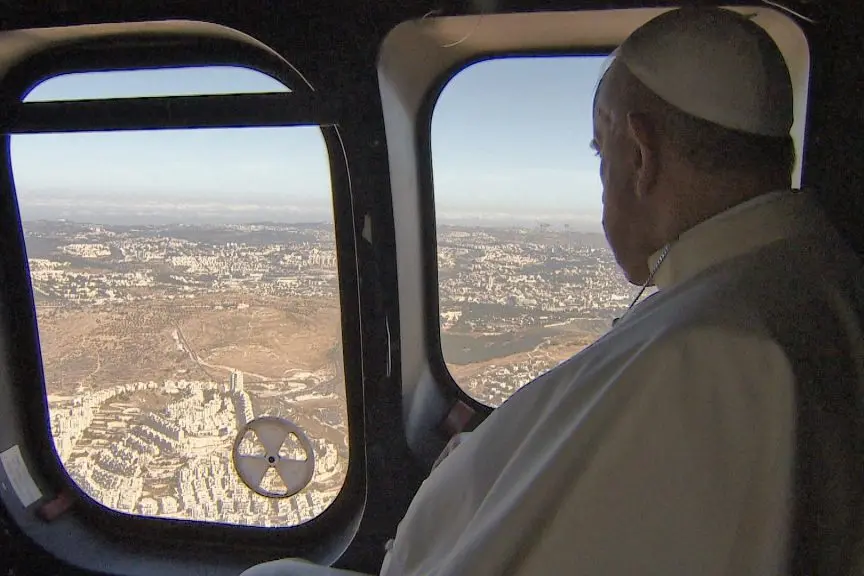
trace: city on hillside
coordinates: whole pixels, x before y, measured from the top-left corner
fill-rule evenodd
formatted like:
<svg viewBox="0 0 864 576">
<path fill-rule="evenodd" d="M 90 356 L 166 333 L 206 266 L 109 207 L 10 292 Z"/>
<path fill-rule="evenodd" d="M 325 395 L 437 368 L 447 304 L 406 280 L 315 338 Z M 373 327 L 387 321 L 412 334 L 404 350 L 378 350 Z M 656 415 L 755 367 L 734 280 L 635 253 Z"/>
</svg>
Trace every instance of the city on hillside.
<svg viewBox="0 0 864 576">
<path fill-rule="evenodd" d="M 59 457 L 75 482 L 94 499 L 113 509 L 134 514 L 262 526 L 302 524 L 334 502 L 345 479 L 349 454 L 335 243 L 331 224 L 287 224 L 127 226 L 40 220 L 23 224 L 36 305 L 54 441 Z M 635 293 L 618 269 L 602 235 L 541 227 L 439 227 L 437 241 L 441 342 L 444 360 L 457 383 L 479 400 L 496 407 L 527 382 L 579 351 L 611 327 L 611 319 L 625 308 Z M 315 449 L 315 473 L 309 486 L 291 498 L 269 499 L 250 491 L 235 473 L 230 455 L 236 436 L 248 421 L 267 414 L 289 418 L 304 430 Z M 280 480 L 275 473 L 264 478 L 266 487 L 278 492 Z"/>
</svg>

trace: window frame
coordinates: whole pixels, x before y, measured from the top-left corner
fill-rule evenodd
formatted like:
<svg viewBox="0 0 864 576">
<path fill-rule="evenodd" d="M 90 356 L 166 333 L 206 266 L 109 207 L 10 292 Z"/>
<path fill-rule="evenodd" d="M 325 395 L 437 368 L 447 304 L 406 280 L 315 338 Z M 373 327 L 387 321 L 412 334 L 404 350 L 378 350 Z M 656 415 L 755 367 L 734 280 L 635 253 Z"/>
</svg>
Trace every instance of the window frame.
<svg viewBox="0 0 864 576">
<path fill-rule="evenodd" d="M 438 389 L 450 406 L 460 401 L 470 407 L 476 415 L 472 424 L 486 418 L 495 408 L 475 399 L 455 381 L 446 364 L 441 347 L 440 320 L 440 296 L 438 284 L 437 241 L 432 163 L 431 130 L 432 116 L 439 97 L 450 81 L 470 66 L 489 60 L 519 57 L 572 57 L 609 56 L 619 44 L 574 44 L 570 45 L 498 50 L 488 49 L 477 51 L 457 60 L 437 75 L 424 95 L 417 111 L 415 135 L 415 144 L 419 155 L 417 168 L 420 210 L 422 216 L 421 249 L 425 263 L 423 274 L 423 294 L 424 314 L 435 323 L 426 322 L 424 328 L 426 361 Z M 784 48 L 784 44 L 775 39 L 787 63 L 792 79 L 796 102 L 796 125 L 792 127 L 792 136 L 799 148 L 796 152 L 797 174 L 793 175 L 793 186 L 797 177 L 802 183 L 807 182 L 805 166 L 808 143 L 809 112 L 811 108 L 809 91 L 812 83 L 814 45 L 811 38 L 811 30 L 806 23 L 770 6 L 761 6 L 751 1 L 743 0 L 739 2 L 724 2 L 718 5 L 736 10 L 752 8 L 764 14 L 773 14 L 784 20 L 783 27 L 787 33 L 791 24 L 806 42 L 803 85 L 794 73 L 801 72 L 800 60 L 789 61 L 790 56 Z M 563 11 L 572 16 L 585 14 L 587 18 L 599 16 L 605 22 L 610 15 L 605 13 L 636 13 L 650 10 L 643 8 L 613 8 L 608 10 L 570 9 Z M 656 7 L 660 10 L 674 9 L 678 6 Z M 531 14 L 539 18 L 554 12 Z M 462 39 L 469 42 L 470 36 Z M 800 54 L 791 54 L 797 59 Z"/>
<path fill-rule="evenodd" d="M 46 498 L 22 511 L 29 515 L 58 494 L 72 495 L 73 507 L 46 526 L 20 525 L 23 530 L 54 554 L 60 548 L 45 545 L 51 526 L 67 521 L 95 533 L 83 537 L 101 539 L 115 550 L 175 560 L 187 559 L 190 555 L 242 566 L 291 555 L 331 564 L 350 545 L 365 507 L 366 479 L 363 384 L 357 256 L 357 234 L 352 216 L 354 207 L 348 160 L 339 127 L 340 110 L 335 99 L 322 97 L 288 63 L 254 44 L 190 34 L 189 38 L 169 38 L 161 44 L 142 43 L 139 38 L 108 37 L 44 50 L 18 62 L 0 83 L 4 155 L 2 183 L 13 194 L 0 198 L 0 243 L 7 257 L 0 264 L 0 279 L 5 287 L 0 296 L 0 362 L 0 396 L 9 393 L 13 399 L 0 413 L 8 411 L 10 445 L 20 445 L 31 474 Z M 172 111 L 170 102 L 183 102 L 188 106 L 210 101 L 210 111 L 222 117 L 206 124 L 213 127 L 319 125 L 328 152 L 339 287 L 349 453 L 349 461 L 342 489 L 327 509 L 300 525 L 284 527 L 260 527 L 142 516 L 109 509 L 84 492 L 72 480 L 55 450 L 51 437 L 50 420 L 33 293 L 10 156 L 11 133 L 62 132 L 69 130 L 48 129 L 39 114 L 47 112 L 62 124 L 64 111 L 71 110 L 69 128 L 82 129 L 82 113 L 99 109 L 116 112 L 113 129 L 136 129 L 143 108 L 150 111 L 148 129 Z M 82 101 L 21 103 L 25 96 L 42 81 L 65 74 L 150 68 L 227 65 L 244 67 L 275 78 L 292 90 L 286 93 L 130 98 Z M 252 111 L 243 122 L 227 122 L 238 115 L 233 104 L 266 101 L 271 105 L 263 114 Z M 131 519 L 135 521 L 135 542 L 123 537 Z M 196 541 L 196 551 L 182 550 L 183 542 Z M 20 521 L 7 504 L 3 503 L 13 518 Z M 41 383 L 28 389 L 16 382 L 31 384 Z M 225 549 L 228 540 L 236 547 Z"/>
<path fill-rule="evenodd" d="M 418 112 L 418 121 L 416 146 L 422 160 L 419 165 L 420 212 L 424 215 L 421 226 L 421 245 L 424 261 L 435 264 L 424 267 L 424 312 L 430 320 L 426 325 L 426 356 L 433 376 L 441 391 L 452 402 L 462 402 L 471 408 L 480 419 L 486 419 L 496 408 L 474 398 L 453 377 L 444 358 L 440 326 L 440 291 L 438 261 L 437 223 L 435 202 L 432 139 L 432 125 L 435 108 L 442 94 L 452 80 L 470 67 L 490 61 L 518 58 L 593 57 L 608 57 L 617 46 L 580 46 L 571 48 L 514 50 L 476 54 L 449 67 L 437 78 L 424 97 Z"/>
<path fill-rule="evenodd" d="M 420 152 L 430 115 L 429 97 L 434 85 L 440 86 L 447 73 L 470 61 L 496 55 L 577 54 L 604 52 L 618 46 L 627 36 L 651 18 L 677 7 L 677 3 L 661 6 L 561 6 L 539 11 L 524 9 L 486 13 L 482 15 L 461 13 L 405 20 L 390 30 L 381 43 L 377 59 L 378 89 L 382 103 L 389 158 L 400 309 L 399 334 L 402 405 L 408 447 L 427 471 L 465 415 L 462 405 L 474 414 L 463 429 L 470 429 L 493 410 L 471 400 L 430 357 L 438 355 L 429 343 L 429 332 L 439 330 L 438 303 L 429 297 L 430 285 L 437 281 L 437 264 L 428 259 L 438 251 L 430 249 L 427 230 L 420 224 L 430 218 L 429 148 Z M 730 0 L 717 5 L 740 12 L 756 13 L 760 23 L 776 41 L 792 73 L 796 104 L 796 123 L 791 130 L 802 159 L 801 182 L 808 183 L 808 146 L 814 139 L 809 115 L 812 108 L 809 88 L 817 79 L 812 59 L 817 58 L 818 35 L 814 38 L 814 27 L 784 11 L 749 0 Z M 428 326 L 434 320 L 436 328 Z"/>
</svg>

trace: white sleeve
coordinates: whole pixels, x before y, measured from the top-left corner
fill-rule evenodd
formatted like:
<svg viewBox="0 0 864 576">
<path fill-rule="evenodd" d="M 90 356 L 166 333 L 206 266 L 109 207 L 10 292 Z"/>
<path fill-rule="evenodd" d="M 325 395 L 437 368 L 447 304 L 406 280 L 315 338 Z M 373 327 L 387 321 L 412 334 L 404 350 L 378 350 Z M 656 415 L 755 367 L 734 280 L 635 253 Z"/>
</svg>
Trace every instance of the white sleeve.
<svg viewBox="0 0 864 576">
<path fill-rule="evenodd" d="M 785 570 L 794 441 L 794 377 L 788 361 L 779 346 L 767 340 L 710 329 L 699 329 L 666 339 L 623 369 L 613 385 L 632 387 L 632 394 L 615 408 L 616 413 L 596 416 L 607 420 L 594 448 L 572 481 L 572 489 L 561 496 L 561 505 L 538 532 L 528 536 L 507 573 L 519 576 L 539 574 L 568 574 L 613 576 L 646 575 L 778 575 Z"/>
</svg>

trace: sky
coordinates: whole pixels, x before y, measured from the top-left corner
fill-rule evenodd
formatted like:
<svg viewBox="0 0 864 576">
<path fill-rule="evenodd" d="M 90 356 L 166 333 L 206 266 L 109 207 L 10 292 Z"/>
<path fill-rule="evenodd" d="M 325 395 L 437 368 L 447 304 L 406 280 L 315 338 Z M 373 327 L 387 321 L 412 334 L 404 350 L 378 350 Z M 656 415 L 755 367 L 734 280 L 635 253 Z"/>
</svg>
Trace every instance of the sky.
<svg viewBox="0 0 864 576">
<path fill-rule="evenodd" d="M 312 127 L 287 127 L 19 135 L 12 136 L 12 165 L 23 219 L 64 217 L 80 221 L 146 223 L 189 222 L 311 221 L 330 220 L 332 208 L 326 151 L 319 129 Z M 463 69 L 446 84 L 433 111 L 431 136 L 436 218 L 440 223 L 528 224 L 542 221 L 595 231 L 600 229 L 600 200 L 599 161 L 588 146 L 592 136 L 591 105 L 603 58 L 594 57 L 515 57 L 483 61 Z M 254 70 L 227 67 L 78 73 L 49 79 L 30 92 L 25 101 L 287 91 L 279 82 Z"/>
</svg>

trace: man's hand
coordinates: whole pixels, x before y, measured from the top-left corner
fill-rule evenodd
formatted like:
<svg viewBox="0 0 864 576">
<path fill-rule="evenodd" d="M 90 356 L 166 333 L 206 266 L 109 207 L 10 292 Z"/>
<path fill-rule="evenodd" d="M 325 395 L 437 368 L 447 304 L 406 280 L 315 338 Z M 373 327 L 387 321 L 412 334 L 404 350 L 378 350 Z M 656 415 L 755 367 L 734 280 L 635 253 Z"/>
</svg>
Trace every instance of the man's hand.
<svg viewBox="0 0 864 576">
<path fill-rule="evenodd" d="M 463 442 L 470 432 L 462 432 L 453 436 L 438 457 L 432 467 L 433 471 L 457 446 Z"/>
</svg>

